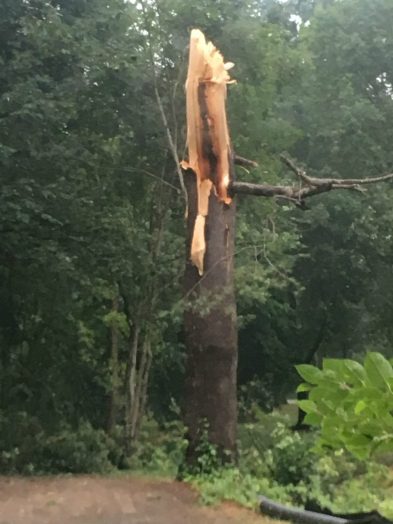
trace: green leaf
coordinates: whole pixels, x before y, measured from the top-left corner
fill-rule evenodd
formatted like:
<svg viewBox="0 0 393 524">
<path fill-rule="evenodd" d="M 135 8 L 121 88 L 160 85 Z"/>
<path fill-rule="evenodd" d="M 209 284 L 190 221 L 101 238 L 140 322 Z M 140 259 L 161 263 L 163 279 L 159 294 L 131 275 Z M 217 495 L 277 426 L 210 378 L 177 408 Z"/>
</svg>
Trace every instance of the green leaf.
<svg viewBox="0 0 393 524">
<path fill-rule="evenodd" d="M 364 383 L 366 380 L 366 373 L 364 367 L 359 363 L 353 360 L 347 359 L 345 360 L 344 361 L 344 366 L 349 375 L 350 376 L 354 379 L 356 383 Z"/>
<path fill-rule="evenodd" d="M 303 383 L 299 385 L 296 390 L 297 393 L 303 392 L 307 392 L 311 390 L 312 389 L 312 385 L 305 383 Z"/>
<path fill-rule="evenodd" d="M 363 400 L 359 400 L 356 405 L 354 410 L 357 415 L 359 414 L 366 409 L 367 405 L 365 401 Z"/>
<path fill-rule="evenodd" d="M 327 387 L 323 386 L 320 386 L 315 388 L 310 392 L 309 399 L 315 401 L 323 401 L 331 404 L 338 405 L 343 401 L 348 394 L 348 391 L 343 391 L 338 388 Z"/>
<path fill-rule="evenodd" d="M 379 389 L 390 389 L 390 381 L 393 377 L 393 368 L 389 362 L 381 353 L 371 352 L 367 354 L 364 365 L 367 376 L 372 384 Z"/>
<path fill-rule="evenodd" d="M 317 412 L 317 408 L 315 403 L 313 401 L 309 400 L 301 400 L 297 401 L 297 406 L 298 404 L 299 408 L 306 412 L 306 413 Z"/>
<path fill-rule="evenodd" d="M 318 384 L 322 377 L 322 374 L 320 369 L 314 366 L 306 364 L 296 365 L 295 367 L 298 372 L 303 379 L 307 382 L 311 384 L 316 385 Z"/>
<path fill-rule="evenodd" d="M 334 376 L 338 379 L 344 381 L 347 377 L 347 371 L 345 365 L 344 360 L 338 359 L 329 359 L 327 358 L 323 360 L 323 371 L 327 371 L 328 370 L 334 373 Z"/>
<path fill-rule="evenodd" d="M 360 460 L 365 460 L 369 458 L 371 451 L 370 447 L 368 446 L 354 446 L 350 444 L 346 444 L 346 446 L 349 452 L 353 454 L 354 456 Z"/>
<path fill-rule="evenodd" d="M 371 447 L 372 439 L 371 439 L 364 435 L 355 434 L 345 435 L 345 442 L 347 449 L 357 457 L 363 460 L 369 457 L 371 451 Z"/>
<path fill-rule="evenodd" d="M 309 424 L 315 426 L 321 425 L 320 424 L 323 418 L 322 415 L 321 415 L 317 413 L 313 412 L 311 413 L 307 413 L 304 419 L 304 423 L 307 424 Z"/>
</svg>

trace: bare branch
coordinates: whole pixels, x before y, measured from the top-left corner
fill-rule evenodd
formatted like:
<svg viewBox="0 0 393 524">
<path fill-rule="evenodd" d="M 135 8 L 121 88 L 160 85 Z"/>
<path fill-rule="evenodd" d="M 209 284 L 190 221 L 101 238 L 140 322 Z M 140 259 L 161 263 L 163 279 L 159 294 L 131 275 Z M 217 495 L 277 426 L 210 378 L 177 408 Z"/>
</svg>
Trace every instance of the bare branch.
<svg viewBox="0 0 393 524">
<path fill-rule="evenodd" d="M 326 191 L 330 191 L 333 187 L 329 184 L 324 186 L 300 188 L 289 186 L 277 186 L 266 184 L 255 184 L 251 183 L 234 181 L 230 186 L 230 191 L 235 194 L 245 194 L 257 196 L 270 197 L 278 198 L 287 200 L 304 210 L 307 209 L 304 199 Z"/>
<path fill-rule="evenodd" d="M 171 153 L 175 162 L 178 176 L 182 192 L 187 203 L 187 194 L 180 165 L 180 161 L 177 152 L 175 144 L 173 140 L 172 136 L 166 116 L 156 83 L 156 79 L 154 76 L 154 82 L 155 84 L 154 89 L 157 103 L 161 116 L 162 121 L 165 129 Z"/>
<path fill-rule="evenodd" d="M 230 191 L 234 194 L 246 194 L 258 196 L 271 197 L 288 200 L 289 201 L 302 209 L 307 209 L 304 199 L 315 195 L 339 189 L 349 189 L 364 192 L 363 185 L 385 181 L 393 179 L 393 173 L 376 177 L 369 177 L 362 179 L 347 179 L 321 178 L 309 177 L 303 169 L 298 167 L 291 158 L 285 155 L 280 155 L 281 159 L 287 167 L 297 175 L 301 181 L 305 183 L 305 186 L 300 185 L 300 187 L 290 186 L 276 186 L 268 184 L 256 184 L 244 182 L 233 181 L 230 186 Z"/>
<path fill-rule="evenodd" d="M 183 195 L 187 206 L 187 195 L 182 172 L 175 142 L 172 135 L 158 89 L 157 74 L 154 60 L 153 47 L 153 43 L 152 45 L 150 30 L 147 31 L 148 48 L 150 56 L 150 62 L 155 96 L 163 125 L 164 126 L 167 137 L 169 148 L 176 165 L 176 170 Z M 142 10 L 146 20 L 147 18 L 146 10 L 144 2 L 141 2 Z M 149 25 L 146 21 L 147 27 Z"/>
<path fill-rule="evenodd" d="M 291 170 L 302 180 L 308 185 L 312 185 L 312 182 L 310 178 L 306 175 L 305 171 L 297 166 L 296 165 L 290 157 L 284 154 L 281 154 L 280 157 L 281 161 Z"/>
<path fill-rule="evenodd" d="M 180 193 L 180 189 L 177 187 L 168 182 L 161 177 L 142 168 L 126 168 L 122 167 L 117 170 L 119 170 L 127 172 L 139 172 L 157 180 L 162 184 L 166 185 L 174 190 L 178 193 Z"/>
<path fill-rule="evenodd" d="M 309 208 L 306 204 L 304 200 L 300 200 L 295 198 L 291 198 L 286 196 L 280 195 L 276 196 L 275 199 L 279 201 L 281 200 L 286 201 L 292 204 L 293 204 L 303 210 L 308 210 Z"/>
<path fill-rule="evenodd" d="M 234 193 L 239 194 L 247 194 L 256 196 L 273 197 L 278 195 L 282 195 L 289 198 L 293 198 L 293 189 L 289 186 L 275 186 L 267 184 L 256 184 L 252 183 L 244 182 L 233 181 L 230 186 L 230 190 Z"/>
<path fill-rule="evenodd" d="M 342 187 L 348 185 L 348 186 L 352 185 L 352 187 L 359 185 L 362 185 L 374 183 L 388 180 L 393 178 L 393 173 L 375 177 L 368 177 L 361 179 L 333 179 L 335 178 L 327 179 L 316 179 L 312 178 L 311 180 L 323 180 L 328 181 L 334 185 L 332 186 Z"/>
<path fill-rule="evenodd" d="M 234 162 L 235 165 L 239 165 L 240 166 L 253 168 L 258 167 L 258 166 L 257 162 L 248 159 L 235 154 L 233 158 Z"/>
<path fill-rule="evenodd" d="M 279 155 L 283 163 L 308 185 L 313 186 L 323 186 L 327 184 L 331 184 L 333 189 L 357 189 L 356 186 L 374 183 L 388 180 L 393 178 L 393 173 L 376 177 L 372 177 L 348 179 L 326 178 L 321 178 L 311 177 L 307 175 L 304 169 L 298 167 L 291 158 L 284 154 Z"/>
</svg>

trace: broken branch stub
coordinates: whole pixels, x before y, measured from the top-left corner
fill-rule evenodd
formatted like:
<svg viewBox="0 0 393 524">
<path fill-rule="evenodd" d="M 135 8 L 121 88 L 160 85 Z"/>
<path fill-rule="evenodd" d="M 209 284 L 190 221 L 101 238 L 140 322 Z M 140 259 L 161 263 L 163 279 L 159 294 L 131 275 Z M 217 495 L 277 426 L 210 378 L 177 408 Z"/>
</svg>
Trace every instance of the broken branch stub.
<svg viewBox="0 0 393 524">
<path fill-rule="evenodd" d="M 222 55 L 211 42 L 207 42 L 202 32 L 195 29 L 191 32 L 190 42 L 189 63 L 186 85 L 188 161 L 181 161 L 182 169 L 190 169 L 195 172 L 198 196 L 198 210 L 194 228 L 191 246 L 191 260 L 202 276 L 204 268 L 204 257 L 206 249 L 205 236 L 205 224 L 208 213 L 209 198 L 212 190 L 220 201 L 228 205 L 232 202 L 227 190 L 231 180 L 232 156 L 225 107 L 227 84 L 233 82 L 230 78 L 228 71 L 234 64 L 225 62 Z"/>
</svg>

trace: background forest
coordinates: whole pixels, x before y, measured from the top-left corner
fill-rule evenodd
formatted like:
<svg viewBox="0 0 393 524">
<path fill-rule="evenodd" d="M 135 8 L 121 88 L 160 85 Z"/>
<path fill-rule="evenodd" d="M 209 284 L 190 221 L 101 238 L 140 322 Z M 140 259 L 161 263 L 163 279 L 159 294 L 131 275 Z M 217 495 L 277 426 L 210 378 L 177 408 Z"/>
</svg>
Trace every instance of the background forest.
<svg viewBox="0 0 393 524">
<path fill-rule="evenodd" d="M 237 179 L 278 184 L 290 181 L 278 157 L 285 150 L 314 176 L 358 178 L 391 172 L 393 164 L 393 4 L 391 0 L 202 0 L 195 2 L 180 0 L 133 1 L 111 0 L 0 0 L 0 439 L 0 468 L 1 472 L 100 471 L 110 467 L 175 469 L 183 448 L 180 421 L 185 356 L 181 317 L 187 302 L 182 286 L 185 251 L 184 199 L 167 133 L 168 128 L 180 158 L 185 149 L 185 109 L 184 90 L 190 29 L 199 27 L 235 65 L 232 75 L 238 82 L 229 88 L 228 113 L 235 152 L 258 162 L 258 169 L 237 168 Z M 302 501 L 311 483 L 321 504 L 328 485 L 350 482 L 354 509 L 376 503 L 376 495 L 363 491 L 361 478 L 379 478 L 381 464 L 362 465 L 335 455 L 321 457 L 315 472 L 308 451 L 313 435 L 301 436 L 286 429 L 285 415 L 276 409 L 292 397 L 301 380 L 293 366 L 303 363 L 320 363 L 325 356 L 360 359 L 371 349 L 392 358 L 393 294 L 393 188 L 389 183 L 361 193 L 349 191 L 315 197 L 305 212 L 282 200 L 238 198 L 236 281 L 240 329 L 238 374 L 242 441 L 247 474 L 234 469 L 219 477 L 212 475 L 206 498 L 217 492 L 217 481 L 228 491 L 241 475 L 248 488 L 258 476 L 263 488 L 284 500 Z M 215 450 L 207 449 L 203 468 L 210 472 Z M 341 504 L 349 503 L 343 490 Z"/>
</svg>

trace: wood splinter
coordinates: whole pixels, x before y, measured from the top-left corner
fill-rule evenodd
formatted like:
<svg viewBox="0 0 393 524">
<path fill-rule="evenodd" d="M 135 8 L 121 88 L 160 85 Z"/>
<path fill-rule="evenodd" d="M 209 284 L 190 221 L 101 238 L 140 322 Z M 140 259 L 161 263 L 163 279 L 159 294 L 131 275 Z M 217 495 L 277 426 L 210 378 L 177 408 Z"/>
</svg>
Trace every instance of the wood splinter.
<svg viewBox="0 0 393 524">
<path fill-rule="evenodd" d="M 225 107 L 227 84 L 235 82 L 229 78 L 228 70 L 234 65 L 230 63 L 225 63 L 222 55 L 211 42 L 207 42 L 203 34 L 200 30 L 195 29 L 191 31 L 188 72 L 186 84 L 188 161 L 182 160 L 181 167 L 185 170 L 190 169 L 195 173 L 198 193 L 198 212 L 196 217 L 191 245 L 191 261 L 197 268 L 201 276 L 204 270 L 204 258 L 206 249 L 205 234 L 205 226 L 208 209 L 209 198 L 212 188 L 219 200 L 229 205 L 232 201 L 227 189 L 231 181 L 232 157 Z"/>
</svg>

